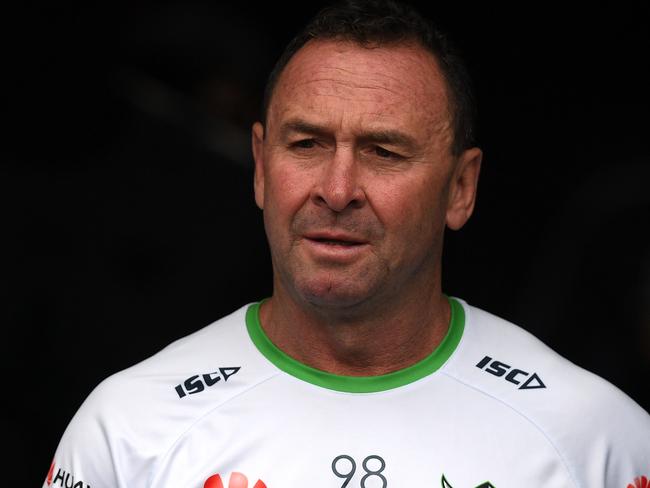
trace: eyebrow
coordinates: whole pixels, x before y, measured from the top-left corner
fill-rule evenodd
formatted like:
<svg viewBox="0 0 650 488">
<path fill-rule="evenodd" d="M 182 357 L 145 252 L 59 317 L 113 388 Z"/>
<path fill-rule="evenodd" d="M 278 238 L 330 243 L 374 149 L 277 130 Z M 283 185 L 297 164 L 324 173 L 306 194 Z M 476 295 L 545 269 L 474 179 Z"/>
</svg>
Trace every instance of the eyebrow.
<svg viewBox="0 0 650 488">
<path fill-rule="evenodd" d="M 374 131 L 370 131 L 360 135 L 359 140 L 364 143 L 370 143 L 385 144 L 403 147 L 409 149 L 415 149 L 418 145 L 414 138 L 399 131 L 393 130 L 378 130 Z"/>
<path fill-rule="evenodd" d="M 412 137 L 400 131 L 387 129 L 380 129 L 376 130 L 369 130 L 358 135 L 357 138 L 359 142 L 364 143 L 391 144 L 390 145 L 401 146 L 410 149 L 414 149 L 418 147 L 416 140 Z M 301 119 L 294 119 L 283 123 L 280 129 L 281 136 L 285 138 L 291 133 L 300 133 L 313 135 L 323 137 L 331 137 L 331 131 L 325 127 L 320 125 L 311 123 Z"/>
<path fill-rule="evenodd" d="M 291 133 L 295 133 L 295 132 L 321 136 L 325 136 L 330 132 L 325 127 L 310 123 L 300 119 L 293 119 L 295 120 L 290 120 L 282 124 L 280 128 L 280 133 L 282 138 L 286 138 Z"/>
</svg>

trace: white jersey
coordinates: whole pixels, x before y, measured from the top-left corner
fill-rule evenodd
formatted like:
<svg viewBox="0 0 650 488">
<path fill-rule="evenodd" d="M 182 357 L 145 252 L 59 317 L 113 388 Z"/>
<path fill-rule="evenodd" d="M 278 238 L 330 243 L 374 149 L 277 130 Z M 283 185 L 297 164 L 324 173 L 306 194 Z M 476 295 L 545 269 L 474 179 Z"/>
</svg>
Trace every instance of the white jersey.
<svg viewBox="0 0 650 488">
<path fill-rule="evenodd" d="M 614 386 L 567 361 L 520 328 L 457 299 L 451 299 L 452 317 L 447 336 L 431 355 L 411 367 L 387 375 L 370 377 L 343 377 L 313 369 L 290 358 L 272 344 L 259 324 L 259 304 L 252 304 L 176 342 L 150 358 L 103 381 L 86 400 L 64 433 L 43 487 L 90 488 L 408 488 L 523 488 L 634 488 L 647 486 L 650 469 L 650 415 Z"/>
</svg>

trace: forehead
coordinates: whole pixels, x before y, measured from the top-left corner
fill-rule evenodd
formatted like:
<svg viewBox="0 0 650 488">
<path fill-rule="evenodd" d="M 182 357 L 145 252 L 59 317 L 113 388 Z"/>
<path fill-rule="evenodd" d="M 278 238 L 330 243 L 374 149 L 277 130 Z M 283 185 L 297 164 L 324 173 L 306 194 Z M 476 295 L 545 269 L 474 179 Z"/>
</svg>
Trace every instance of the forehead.
<svg viewBox="0 0 650 488">
<path fill-rule="evenodd" d="M 309 42 L 294 55 L 280 76 L 269 106 L 269 125 L 287 118 L 309 114 L 314 117 L 322 117 L 339 124 L 361 122 L 380 125 L 393 124 L 421 125 L 420 131 L 448 125 L 449 115 L 445 81 L 434 56 L 419 45 L 405 44 L 371 47 L 361 46 L 353 42 L 332 40 L 318 40 Z"/>
</svg>

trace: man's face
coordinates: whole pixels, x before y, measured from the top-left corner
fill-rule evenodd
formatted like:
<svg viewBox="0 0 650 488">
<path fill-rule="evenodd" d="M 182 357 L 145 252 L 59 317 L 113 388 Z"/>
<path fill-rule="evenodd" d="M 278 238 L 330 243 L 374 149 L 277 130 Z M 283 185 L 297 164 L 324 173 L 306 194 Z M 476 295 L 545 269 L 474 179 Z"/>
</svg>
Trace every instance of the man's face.
<svg viewBox="0 0 650 488">
<path fill-rule="evenodd" d="M 380 303 L 418 287 L 433 292 L 438 281 L 443 232 L 446 221 L 453 227 L 461 227 L 472 209 L 459 217 L 456 180 L 459 164 L 450 151 L 453 135 L 444 81 L 433 55 L 415 45 L 366 48 L 344 41 L 311 41 L 293 57 L 278 80 L 269 108 L 266 127 L 256 124 L 253 129 L 253 146 L 256 163 L 255 194 L 257 205 L 264 210 L 264 220 L 274 268 L 274 283 L 294 299 L 330 309 Z"/>
</svg>

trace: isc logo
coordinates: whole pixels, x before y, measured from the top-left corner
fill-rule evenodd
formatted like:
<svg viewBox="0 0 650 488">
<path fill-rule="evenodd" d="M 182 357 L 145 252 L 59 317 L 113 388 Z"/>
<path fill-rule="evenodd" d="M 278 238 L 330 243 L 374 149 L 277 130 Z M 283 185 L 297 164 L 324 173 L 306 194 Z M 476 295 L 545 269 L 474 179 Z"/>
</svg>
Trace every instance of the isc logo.
<svg viewBox="0 0 650 488">
<path fill-rule="evenodd" d="M 546 388 L 540 377 L 535 373 L 531 374 L 520 369 L 513 368 L 509 365 L 499 361 L 493 360 L 490 356 L 486 356 L 475 366 L 497 377 L 503 377 L 505 374 L 505 380 L 515 385 L 518 385 L 520 390 Z"/>
<path fill-rule="evenodd" d="M 206 387 L 210 387 L 216 384 L 223 379 L 225 382 L 232 376 L 238 372 L 241 368 L 239 367 L 224 367 L 215 372 L 199 375 L 194 375 L 186 379 L 183 383 L 176 386 L 175 389 L 179 397 L 182 398 L 189 394 L 195 394 L 204 391 Z"/>
</svg>

